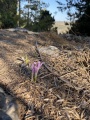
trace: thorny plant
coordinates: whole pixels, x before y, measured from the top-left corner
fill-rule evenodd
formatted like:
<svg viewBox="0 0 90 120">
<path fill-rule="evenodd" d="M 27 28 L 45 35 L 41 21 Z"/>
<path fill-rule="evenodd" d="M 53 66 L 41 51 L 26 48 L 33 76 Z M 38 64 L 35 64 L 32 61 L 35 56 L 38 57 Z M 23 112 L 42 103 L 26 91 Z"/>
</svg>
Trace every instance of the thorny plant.
<svg viewBox="0 0 90 120">
<path fill-rule="evenodd" d="M 44 62 L 37 61 L 39 62 L 34 62 L 31 67 L 32 73 L 31 80 L 36 82 L 38 73 L 40 68 L 41 68 L 41 67 L 43 63 Z"/>
</svg>

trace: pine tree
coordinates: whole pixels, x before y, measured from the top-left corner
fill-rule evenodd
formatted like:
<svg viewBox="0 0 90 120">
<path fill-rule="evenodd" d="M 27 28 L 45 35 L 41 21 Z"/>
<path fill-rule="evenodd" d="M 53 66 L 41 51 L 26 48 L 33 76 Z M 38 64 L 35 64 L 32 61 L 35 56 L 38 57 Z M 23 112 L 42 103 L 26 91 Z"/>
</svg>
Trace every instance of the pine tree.
<svg viewBox="0 0 90 120">
<path fill-rule="evenodd" d="M 3 28 L 14 27 L 16 25 L 16 21 L 14 19 L 15 16 L 17 11 L 17 6 L 16 8 L 17 3 L 16 0 L 10 1 L 12 0 L 1 0 L 0 3 L 0 27 Z"/>
<path fill-rule="evenodd" d="M 48 10 L 42 10 L 40 14 L 39 20 L 38 25 L 39 23 L 39 29 L 42 31 L 50 31 L 53 26 L 53 25 L 55 22 L 54 16 L 53 18 Z"/>
<path fill-rule="evenodd" d="M 71 24 L 70 22 L 71 28 L 69 32 L 74 34 L 81 35 L 90 35 L 90 0 L 66 0 L 66 4 L 64 4 L 59 1 L 57 1 L 59 5 L 59 7 L 58 7 L 60 11 L 62 11 L 67 10 L 67 14 L 71 21 L 70 20 Z M 74 12 L 71 11 L 74 10 Z"/>
</svg>

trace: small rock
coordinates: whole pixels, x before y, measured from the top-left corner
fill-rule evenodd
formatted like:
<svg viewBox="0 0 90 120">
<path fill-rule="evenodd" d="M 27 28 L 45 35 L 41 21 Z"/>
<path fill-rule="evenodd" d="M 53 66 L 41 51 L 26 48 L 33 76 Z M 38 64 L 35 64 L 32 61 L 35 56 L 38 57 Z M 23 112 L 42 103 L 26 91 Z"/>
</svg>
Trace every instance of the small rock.
<svg viewBox="0 0 90 120">
<path fill-rule="evenodd" d="M 49 46 L 47 47 L 43 47 L 39 48 L 40 53 L 45 54 L 50 56 L 55 57 L 59 56 L 60 51 L 57 47 L 53 46 Z"/>
<path fill-rule="evenodd" d="M 12 120 L 10 116 L 6 114 L 3 110 L 0 110 L 0 120 Z"/>
<path fill-rule="evenodd" d="M 5 92 L 0 86 L 0 120 L 20 120 L 18 116 L 18 106 L 11 96 L 5 93 Z"/>
</svg>

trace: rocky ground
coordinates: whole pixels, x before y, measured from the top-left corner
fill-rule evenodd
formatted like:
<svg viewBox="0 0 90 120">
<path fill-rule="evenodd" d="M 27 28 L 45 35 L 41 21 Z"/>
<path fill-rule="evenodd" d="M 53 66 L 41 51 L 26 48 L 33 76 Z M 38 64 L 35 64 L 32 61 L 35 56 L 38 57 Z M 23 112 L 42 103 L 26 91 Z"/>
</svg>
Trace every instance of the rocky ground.
<svg viewBox="0 0 90 120">
<path fill-rule="evenodd" d="M 11 116 L 8 112 L 12 107 L 13 105 L 16 106 L 14 110 L 11 110 L 18 116 L 20 120 L 89 120 L 90 118 L 90 62 L 90 42 L 80 42 L 72 40 L 66 40 L 63 36 L 57 35 L 53 33 L 35 33 L 28 31 L 9 29 L 7 30 L 0 30 L 0 86 L 4 91 L 5 92 L 2 92 L 6 94 L 5 98 L 6 98 L 5 104 L 6 102 L 6 108 L 2 108 L 0 107 L 1 112 L 0 115 L 4 111 L 12 120 L 16 120 L 16 118 Z M 32 81 L 31 80 L 31 65 L 32 65 L 34 61 L 40 61 L 44 62 L 38 74 L 38 78 L 36 82 Z M 13 104 L 9 106 L 8 102 L 7 101 L 8 97 L 6 97 L 6 96 L 10 96 L 11 100 L 10 98 L 9 104 Z M 26 63 L 26 59 L 28 59 L 28 64 Z M 14 101 L 16 102 L 12 102 L 12 98 Z M 2 98 L 2 93 L 1 96 Z"/>
</svg>

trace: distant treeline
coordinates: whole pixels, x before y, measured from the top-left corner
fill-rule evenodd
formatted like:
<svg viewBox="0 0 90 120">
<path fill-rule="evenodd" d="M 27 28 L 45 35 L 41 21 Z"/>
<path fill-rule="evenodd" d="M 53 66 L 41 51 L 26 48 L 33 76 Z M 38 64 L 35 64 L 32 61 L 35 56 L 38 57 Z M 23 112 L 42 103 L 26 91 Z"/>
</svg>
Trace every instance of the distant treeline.
<svg viewBox="0 0 90 120">
<path fill-rule="evenodd" d="M 48 6 L 49 5 L 45 3 L 40 1 L 41 0 L 0 0 L 0 28 L 6 28 L 19 27 L 28 28 L 29 30 L 38 31 L 49 31 L 51 30 L 53 25 L 55 22 L 55 21 L 54 17 L 52 17 L 50 12 L 47 10 L 46 9 Z M 56 30 L 56 28 L 54 28 L 52 29 Z"/>
</svg>

